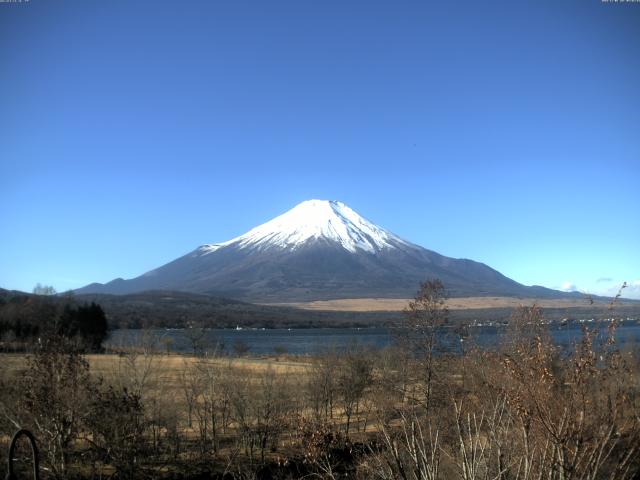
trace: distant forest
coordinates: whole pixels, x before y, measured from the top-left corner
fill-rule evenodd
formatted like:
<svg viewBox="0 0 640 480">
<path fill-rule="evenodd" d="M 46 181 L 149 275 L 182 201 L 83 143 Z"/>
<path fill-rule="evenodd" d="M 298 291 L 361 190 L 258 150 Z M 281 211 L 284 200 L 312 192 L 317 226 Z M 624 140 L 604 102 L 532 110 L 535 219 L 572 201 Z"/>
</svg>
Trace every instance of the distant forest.
<svg viewBox="0 0 640 480">
<path fill-rule="evenodd" d="M 0 339 L 3 343 L 33 339 L 50 332 L 76 339 L 88 350 L 97 350 L 108 329 L 179 328 L 194 326 L 206 328 L 233 328 L 237 326 L 263 328 L 365 327 L 395 325 L 402 317 L 402 312 L 347 312 L 306 310 L 294 308 L 252 304 L 224 298 L 180 292 L 156 291 L 125 295 L 88 294 L 84 295 L 38 295 L 0 289 Z M 507 322 L 512 312 L 510 308 L 453 310 L 448 313 L 452 324 L 463 322 Z M 588 318 L 605 318 L 612 313 L 600 305 L 592 308 L 543 308 L 545 318 L 552 320 Z M 640 303 L 635 306 L 616 306 L 616 314 L 623 317 L 640 315 Z"/>
<path fill-rule="evenodd" d="M 91 294 L 76 296 L 78 301 L 98 303 L 104 308 L 111 328 L 181 328 L 191 326 L 199 326 L 209 328 L 233 328 L 237 326 L 261 328 L 305 328 L 334 327 L 338 328 L 369 327 L 395 325 L 404 317 L 402 311 L 382 311 L 362 312 L 307 310 L 290 307 L 252 304 L 225 298 L 181 292 L 152 291 L 137 294 L 121 295 Z M 511 307 L 478 309 L 452 310 L 448 313 L 451 324 L 479 322 L 507 322 L 513 311 Z M 552 320 L 591 318 L 607 318 L 613 313 L 601 304 L 591 307 L 543 308 L 545 318 Z M 640 316 L 640 302 L 635 306 L 616 306 L 616 314 L 623 316 Z"/>
<path fill-rule="evenodd" d="M 101 350 L 103 340 L 108 336 L 108 325 L 106 316 L 101 306 L 93 302 L 78 302 L 68 298 L 42 295 L 13 294 L 5 291 L 0 296 L 0 341 L 4 347 L 18 348 L 26 343 L 38 342 L 42 339 L 54 336 L 67 338 L 77 344 L 81 351 L 94 352 Z"/>
<path fill-rule="evenodd" d="M 75 298 L 80 301 L 98 303 L 104 308 L 111 328 L 181 328 L 193 325 L 208 328 L 233 328 L 237 326 L 263 328 L 359 327 L 383 325 L 400 317 L 402 312 L 343 312 L 306 310 L 290 307 L 264 305 L 247 303 L 227 298 L 181 292 L 153 291 L 136 294 L 122 295 L 91 294 L 79 295 Z"/>
<path fill-rule="evenodd" d="M 208 328 L 235 328 L 236 326 L 270 328 L 351 327 L 363 327 L 384 324 L 399 317 L 401 312 L 351 312 L 311 311 L 285 307 L 258 305 L 223 298 L 179 292 L 149 292 L 127 295 L 104 295 L 100 294 L 80 295 L 40 295 L 0 289 L 0 340 L 36 337 L 50 331 L 71 336 L 81 334 L 89 323 L 103 323 L 103 316 L 109 329 L 178 328 L 193 326 Z"/>
</svg>

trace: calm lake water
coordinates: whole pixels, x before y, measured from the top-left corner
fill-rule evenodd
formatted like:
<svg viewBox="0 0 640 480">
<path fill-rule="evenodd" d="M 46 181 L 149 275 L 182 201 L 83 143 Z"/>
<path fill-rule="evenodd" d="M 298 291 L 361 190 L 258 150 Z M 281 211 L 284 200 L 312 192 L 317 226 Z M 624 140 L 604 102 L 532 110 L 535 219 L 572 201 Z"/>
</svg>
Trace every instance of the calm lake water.
<svg viewBox="0 0 640 480">
<path fill-rule="evenodd" d="M 215 350 L 233 353 L 239 348 L 246 347 L 249 354 L 258 355 L 267 355 L 276 353 L 303 354 L 311 354 L 334 348 L 340 350 L 352 348 L 356 345 L 381 348 L 390 345 L 393 341 L 393 336 L 387 328 L 366 328 L 358 329 L 336 328 L 319 328 L 315 329 L 267 329 L 263 330 L 245 329 L 240 330 L 220 329 L 210 329 L 205 331 L 203 335 L 198 331 L 190 331 L 182 329 L 130 330 L 114 330 L 107 342 L 107 346 L 116 347 L 127 347 L 143 345 L 153 345 L 157 349 L 188 353 L 193 351 L 193 337 L 202 350 L 211 352 Z M 599 326 L 603 333 L 609 324 L 605 322 L 593 322 L 591 323 L 572 323 L 568 325 L 551 325 L 550 330 L 555 343 L 564 348 L 569 348 L 581 337 L 582 325 L 590 327 Z M 470 327 L 467 344 L 473 343 L 488 348 L 497 344 L 505 331 L 504 327 L 485 326 L 481 327 Z M 637 320 L 628 320 L 620 323 L 616 332 L 616 342 L 620 347 L 633 348 L 640 346 L 640 325 Z M 450 329 L 443 329 L 441 333 L 443 341 L 451 351 L 460 350 L 460 338 Z"/>
</svg>

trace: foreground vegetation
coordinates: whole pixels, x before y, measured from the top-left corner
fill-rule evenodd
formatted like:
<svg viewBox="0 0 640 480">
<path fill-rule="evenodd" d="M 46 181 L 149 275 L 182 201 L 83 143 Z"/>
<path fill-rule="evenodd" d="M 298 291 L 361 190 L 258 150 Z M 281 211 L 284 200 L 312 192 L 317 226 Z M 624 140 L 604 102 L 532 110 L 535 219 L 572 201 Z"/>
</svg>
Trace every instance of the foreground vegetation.
<svg viewBox="0 0 640 480">
<path fill-rule="evenodd" d="M 452 356 L 441 352 L 436 328 L 449 320 L 439 282 L 428 282 L 408 308 L 403 333 L 393 348 L 375 351 L 354 347 L 346 351 L 301 358 L 245 359 L 210 355 L 190 356 L 164 355 L 145 345 L 111 354 L 81 356 L 76 344 L 62 337 L 50 337 L 31 355 L 4 355 L 0 391 L 0 434 L 4 444 L 19 426 L 34 431 L 41 449 L 43 478 L 280 478 L 477 479 L 633 479 L 639 470 L 640 408 L 638 397 L 640 366 L 636 352 L 619 350 L 613 341 L 615 321 L 604 331 L 586 329 L 572 352 L 559 351 L 551 341 L 540 310 L 536 306 L 516 308 L 499 347 L 491 351 L 476 349 L 464 329 L 457 330 L 464 354 Z"/>
</svg>

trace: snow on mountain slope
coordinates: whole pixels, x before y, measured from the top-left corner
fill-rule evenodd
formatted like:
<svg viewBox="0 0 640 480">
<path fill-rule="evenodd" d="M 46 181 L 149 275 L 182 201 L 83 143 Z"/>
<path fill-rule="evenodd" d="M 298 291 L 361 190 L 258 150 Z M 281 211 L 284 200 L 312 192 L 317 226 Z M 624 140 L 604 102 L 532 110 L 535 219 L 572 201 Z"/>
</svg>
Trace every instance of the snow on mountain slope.
<svg viewBox="0 0 640 480">
<path fill-rule="evenodd" d="M 292 209 L 268 222 L 254 228 L 245 234 L 223 243 L 204 245 L 198 250 L 203 254 L 209 254 L 224 246 L 234 245 L 240 248 L 255 248 L 259 249 L 276 248 L 294 250 L 312 240 L 323 239 L 339 243 L 346 251 L 354 253 L 360 250 L 370 253 L 410 244 L 388 231 L 369 222 L 343 203 L 337 201 L 317 200 L 308 200 L 299 204 Z"/>
<path fill-rule="evenodd" d="M 227 242 L 205 245 L 149 272 L 129 280 L 119 279 L 104 284 L 92 284 L 76 291 L 80 293 L 100 293 L 121 294 L 154 290 L 167 290 L 209 294 L 255 302 L 285 302 L 323 300 L 342 298 L 410 298 L 421 281 L 431 277 L 442 280 L 451 296 L 511 296 L 557 298 L 568 294 L 519 284 L 484 264 L 470 260 L 450 258 L 411 243 L 366 220 L 344 204 L 336 201 L 308 200 L 285 213 Z"/>
</svg>

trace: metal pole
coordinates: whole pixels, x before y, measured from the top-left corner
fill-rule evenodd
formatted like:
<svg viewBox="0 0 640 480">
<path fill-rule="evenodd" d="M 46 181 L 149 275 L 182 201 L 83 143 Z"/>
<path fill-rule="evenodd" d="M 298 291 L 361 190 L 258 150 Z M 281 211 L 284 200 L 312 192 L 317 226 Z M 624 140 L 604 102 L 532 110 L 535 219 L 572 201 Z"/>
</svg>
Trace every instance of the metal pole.
<svg viewBox="0 0 640 480">
<path fill-rule="evenodd" d="M 13 463 L 13 459 L 15 452 L 17 441 L 21 436 L 25 436 L 29 439 L 32 451 L 33 469 L 33 476 L 34 480 L 39 480 L 39 474 L 38 452 L 37 448 L 35 438 L 29 430 L 21 429 L 15 433 L 10 444 L 8 462 L 8 472 L 5 478 L 7 480 L 18 480 L 14 472 Z"/>
</svg>

